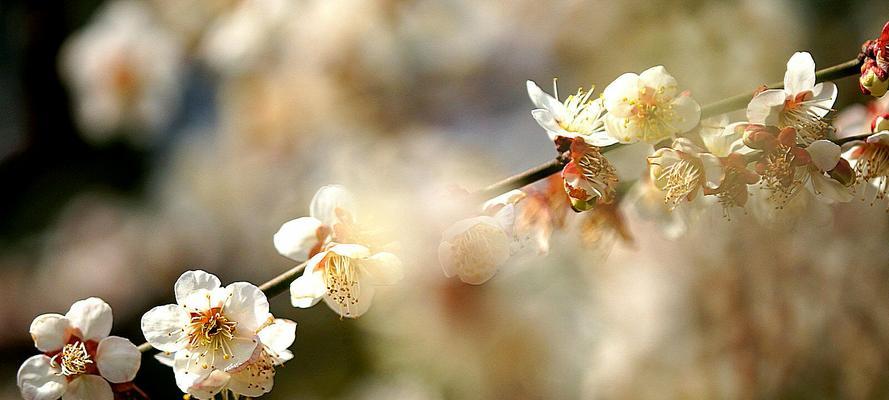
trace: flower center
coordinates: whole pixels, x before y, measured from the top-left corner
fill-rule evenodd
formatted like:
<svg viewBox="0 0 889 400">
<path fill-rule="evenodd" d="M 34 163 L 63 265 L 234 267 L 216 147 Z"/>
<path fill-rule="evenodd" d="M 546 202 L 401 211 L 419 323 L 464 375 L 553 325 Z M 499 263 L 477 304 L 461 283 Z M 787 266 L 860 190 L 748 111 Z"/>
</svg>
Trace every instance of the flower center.
<svg viewBox="0 0 889 400">
<path fill-rule="evenodd" d="M 814 113 L 813 108 L 824 108 L 814 104 L 808 104 L 802 94 L 797 98 L 785 100 L 784 108 L 779 115 L 779 128 L 792 127 L 796 128 L 798 136 L 802 143 L 807 145 L 817 140 L 824 139 L 831 128 L 830 124 L 819 117 Z"/>
<path fill-rule="evenodd" d="M 84 343 L 79 341 L 74 341 L 76 342 L 65 345 L 60 353 L 54 356 L 51 360 L 51 364 L 56 365 L 61 369 L 61 375 L 68 376 L 73 376 L 83 374 L 87 372 L 89 365 L 93 363 Z"/>
<path fill-rule="evenodd" d="M 592 89 L 585 92 L 581 87 L 576 94 L 568 96 L 564 102 L 564 105 L 567 110 L 567 116 L 564 121 L 561 120 L 557 121 L 560 126 L 567 131 L 587 134 L 601 131 L 605 129 L 604 121 L 604 117 L 606 110 L 594 100 L 590 100 L 592 93 Z"/>
<path fill-rule="evenodd" d="M 664 168 L 658 177 L 658 181 L 663 185 L 662 189 L 665 193 L 664 202 L 672 209 L 674 208 L 696 190 L 701 187 L 701 183 L 702 173 L 699 164 L 692 160 L 683 158 L 672 164 Z"/>
<path fill-rule="evenodd" d="M 327 256 L 326 260 L 324 274 L 325 281 L 328 297 L 341 306 L 347 316 L 351 313 L 351 307 L 357 304 L 360 293 L 360 287 L 358 281 L 358 269 L 355 261 L 351 258 L 330 252 Z"/>
<path fill-rule="evenodd" d="M 609 203 L 613 200 L 616 187 L 619 183 L 619 179 L 614 168 L 596 147 L 589 146 L 581 157 L 577 157 L 576 161 L 581 172 L 585 179 L 589 182 L 602 198 L 602 202 Z"/>
<path fill-rule="evenodd" d="M 653 142 L 669 137 L 672 133 L 671 124 L 675 117 L 675 113 L 673 109 L 672 103 L 665 103 L 657 97 L 664 93 L 664 88 L 655 89 L 646 87 L 639 91 L 639 99 L 629 100 L 628 102 L 632 107 L 632 119 L 638 124 L 643 136 L 643 140 Z M 631 122 L 631 118 L 626 118 L 624 122 L 625 127 L 628 127 Z"/>
<path fill-rule="evenodd" d="M 223 313 L 223 307 L 214 307 L 205 311 L 191 314 L 191 320 L 188 329 L 188 334 L 189 344 L 194 347 L 206 347 L 210 351 L 222 350 L 224 359 L 229 359 L 232 354 L 229 341 L 234 338 L 234 334 L 237 326 L 237 322 L 229 320 Z"/>
<path fill-rule="evenodd" d="M 781 146 L 780 148 L 766 157 L 762 173 L 762 183 L 769 190 L 770 194 L 768 199 L 775 204 L 777 209 L 783 209 L 786 204 L 797 193 L 803 182 L 797 175 L 797 167 L 793 165 L 794 157 L 792 151 L 789 147 Z"/>
<path fill-rule="evenodd" d="M 887 197 L 889 193 L 889 182 L 887 182 L 889 175 L 889 146 L 873 143 L 866 143 L 860 147 L 860 152 L 857 156 L 858 162 L 856 166 L 856 175 L 865 182 L 875 181 L 878 185 L 877 190 L 877 194 L 875 200 L 881 200 Z"/>
</svg>

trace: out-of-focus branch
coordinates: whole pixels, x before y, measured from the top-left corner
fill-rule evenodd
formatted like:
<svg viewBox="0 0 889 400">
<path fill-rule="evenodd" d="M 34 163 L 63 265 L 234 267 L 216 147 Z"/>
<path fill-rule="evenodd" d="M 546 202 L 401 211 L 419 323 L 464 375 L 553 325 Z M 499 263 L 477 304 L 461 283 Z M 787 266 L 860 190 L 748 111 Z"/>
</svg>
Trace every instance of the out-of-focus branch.
<svg viewBox="0 0 889 400">
<path fill-rule="evenodd" d="M 298 265 L 260 285 L 259 289 L 263 291 L 268 299 L 287 292 L 290 284 L 296 279 L 305 268 L 307 263 L 303 262 Z M 146 342 L 138 346 L 139 351 L 144 353 L 154 349 L 150 344 Z"/>
<path fill-rule="evenodd" d="M 560 157 L 502 180 L 474 193 L 477 198 L 488 199 L 514 189 L 520 188 L 545 178 L 561 170 L 567 161 Z M 740 94 L 702 106 L 701 113 L 701 119 L 723 114 L 746 107 L 755 94 L 752 92 Z M 839 64 L 816 71 L 816 81 L 820 82 L 834 80 L 860 74 L 860 62 L 857 58 Z M 624 146 L 619 143 L 602 149 L 602 153 Z M 861 138 L 856 137 L 833 140 L 839 144 Z M 767 88 L 783 88 L 783 82 L 769 84 Z"/>
</svg>

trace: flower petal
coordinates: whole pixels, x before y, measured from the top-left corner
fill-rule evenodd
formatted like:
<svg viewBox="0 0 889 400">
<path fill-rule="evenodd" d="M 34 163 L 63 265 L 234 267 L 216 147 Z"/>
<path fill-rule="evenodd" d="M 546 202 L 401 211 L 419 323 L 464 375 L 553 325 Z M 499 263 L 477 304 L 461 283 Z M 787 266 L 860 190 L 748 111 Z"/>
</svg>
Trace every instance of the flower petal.
<svg viewBox="0 0 889 400">
<path fill-rule="evenodd" d="M 36 348 L 43 352 L 48 352 L 60 350 L 67 343 L 70 336 L 70 323 L 67 318 L 59 314 L 44 314 L 35 318 L 30 327 L 29 331 L 34 341 Z"/>
<path fill-rule="evenodd" d="M 185 347 L 185 327 L 190 323 L 190 316 L 182 306 L 171 304 L 169 305 L 159 306 L 155 307 L 144 314 L 141 320 L 141 327 L 143 334 L 148 342 L 155 348 L 161 351 L 170 352 L 175 352 Z"/>
<path fill-rule="evenodd" d="M 80 330 L 82 339 L 87 340 L 100 340 L 106 337 L 110 333 L 113 321 L 113 317 L 111 307 L 101 299 L 93 297 L 73 303 L 65 317 L 69 320 L 72 327 Z"/>
<path fill-rule="evenodd" d="M 237 368 L 251 359 L 259 344 L 259 338 L 254 334 L 250 335 L 236 336 L 229 341 L 228 345 L 231 353 L 229 359 L 226 360 L 220 348 L 215 357 L 211 359 L 214 368 L 226 371 Z"/>
<path fill-rule="evenodd" d="M 377 285 L 393 285 L 402 279 L 404 275 L 401 260 L 395 255 L 388 252 L 379 252 L 365 259 L 361 262 L 361 266 L 366 274 L 370 284 Z"/>
<path fill-rule="evenodd" d="M 135 377 L 141 365 L 141 353 L 137 347 L 129 340 L 121 337 L 114 336 L 110 336 L 99 342 L 96 352 L 96 362 L 98 370 L 104 378 L 113 383 L 122 383 L 132 381 Z"/>
<path fill-rule="evenodd" d="M 276 250 L 282 255 L 296 261 L 303 261 L 307 259 L 310 251 L 319 244 L 318 229 L 323 226 L 320 220 L 312 217 L 302 217 L 284 223 L 274 235 L 273 240 Z"/>
<path fill-rule="evenodd" d="M 787 63 L 787 69 L 784 79 L 784 88 L 787 93 L 794 94 L 813 89 L 815 82 L 815 63 L 811 55 L 807 52 L 797 52 L 791 57 Z"/>
<path fill-rule="evenodd" d="M 243 282 L 236 282 L 227 286 L 228 298 L 223 308 L 225 315 L 231 320 L 237 322 L 239 330 L 244 329 L 255 333 L 258 328 L 265 323 L 269 312 L 269 303 L 265 294 L 257 287 L 251 283 Z"/>
<path fill-rule="evenodd" d="M 769 89 L 755 95 L 748 105 L 746 115 L 749 122 L 753 124 L 774 126 L 778 124 L 780 113 L 783 109 L 786 98 L 786 94 L 783 90 L 777 89 Z"/>
<path fill-rule="evenodd" d="M 831 111 L 837 97 L 838 92 L 836 85 L 832 82 L 825 82 L 816 84 L 813 90 L 813 98 L 805 101 L 805 105 L 808 109 L 809 112 L 820 118 L 823 117 Z"/>
<path fill-rule="evenodd" d="M 818 199 L 823 202 L 830 204 L 837 202 L 849 202 L 855 197 L 850 187 L 845 186 L 835 179 L 828 177 L 817 171 L 810 173 L 813 193 L 820 195 Z"/>
<path fill-rule="evenodd" d="M 315 305 L 320 300 L 327 290 L 323 277 L 323 271 L 317 269 L 316 267 L 321 260 L 326 256 L 326 252 L 322 252 L 310 259 L 302 275 L 291 283 L 290 288 L 291 303 L 294 307 L 303 308 L 307 308 Z"/>
<path fill-rule="evenodd" d="M 671 102 L 673 114 L 673 119 L 669 122 L 677 134 L 687 132 L 697 126 L 700 120 L 701 112 L 700 105 L 689 95 L 680 95 Z"/>
<path fill-rule="evenodd" d="M 537 121 L 538 125 L 545 129 L 551 141 L 555 141 L 559 136 L 563 137 L 572 138 L 577 136 L 577 133 L 569 132 L 560 126 L 550 111 L 542 109 L 536 109 L 531 112 L 532 117 Z"/>
<path fill-rule="evenodd" d="M 704 153 L 699 155 L 703 165 L 705 180 L 704 185 L 710 189 L 714 189 L 720 186 L 723 176 L 723 171 L 722 164 L 717 156 L 708 153 Z"/>
<path fill-rule="evenodd" d="M 177 303 L 182 305 L 187 297 L 192 293 L 200 289 L 211 290 L 221 287 L 221 281 L 214 275 L 201 270 L 191 270 L 184 273 L 180 276 L 174 285 L 174 290 Z"/>
<path fill-rule="evenodd" d="M 810 155 L 813 163 L 815 167 L 822 171 L 827 172 L 836 167 L 841 155 L 841 147 L 832 142 L 827 140 L 817 140 L 808 146 L 806 149 Z"/>
<path fill-rule="evenodd" d="M 196 382 L 189 388 L 188 393 L 193 397 L 202 400 L 211 400 L 229 384 L 231 377 L 229 373 L 219 370 L 214 370 L 207 376 L 202 381 Z"/>
<path fill-rule="evenodd" d="M 356 259 L 360 259 L 368 257 L 371 255 L 370 249 L 362 245 L 356 244 L 336 244 L 327 251 L 346 257 Z"/>
<path fill-rule="evenodd" d="M 62 397 L 62 400 L 114 400 L 114 395 L 110 385 L 106 380 L 99 376 L 95 375 L 80 375 L 69 383 L 67 390 Z"/>
<path fill-rule="evenodd" d="M 650 68 L 642 72 L 639 76 L 639 84 L 643 86 L 655 89 L 660 99 L 669 99 L 675 97 L 678 91 L 678 84 L 675 78 L 666 71 L 665 67 L 659 65 Z"/>
<path fill-rule="evenodd" d="M 260 331 L 258 335 L 262 344 L 275 352 L 281 352 L 286 351 L 292 345 L 295 340 L 296 331 L 297 327 L 297 323 L 293 321 L 285 319 L 275 319 L 273 323 Z"/>
<path fill-rule="evenodd" d="M 356 286 L 357 290 L 357 296 L 354 304 L 349 304 L 345 307 L 334 300 L 328 295 L 323 296 L 325 302 L 331 309 L 341 316 L 347 318 L 357 318 L 363 315 L 370 308 L 375 292 L 374 286 L 365 280 L 359 279 Z"/>
<path fill-rule="evenodd" d="M 320 220 L 323 224 L 331 226 L 336 222 L 336 209 L 338 208 L 355 215 L 355 200 L 351 193 L 342 185 L 328 185 L 320 188 L 316 193 L 310 203 L 310 216 Z"/>
<path fill-rule="evenodd" d="M 567 111 L 563 104 L 553 96 L 546 93 L 534 82 L 529 80 L 526 84 L 528 95 L 535 107 L 549 111 L 552 117 L 557 120 L 565 118 Z"/>
<path fill-rule="evenodd" d="M 53 368 L 49 357 L 41 354 L 30 357 L 20 367 L 17 374 L 17 384 L 21 392 L 22 397 L 27 400 L 55 400 L 60 398 L 66 390 L 67 384 L 66 378 Z"/>
<path fill-rule="evenodd" d="M 183 392 L 187 394 L 192 387 L 208 378 L 213 371 L 208 368 L 203 368 L 203 365 L 197 359 L 199 354 L 186 351 L 178 351 L 174 355 L 173 367 L 176 385 Z"/>
<path fill-rule="evenodd" d="M 633 107 L 629 104 L 628 100 L 634 99 L 638 98 L 640 86 L 640 76 L 634 73 L 624 73 L 608 85 L 603 92 L 604 104 L 610 115 L 621 119 L 629 115 Z"/>
<path fill-rule="evenodd" d="M 487 212 L 496 208 L 497 207 L 501 207 L 507 205 L 512 205 L 516 204 L 528 196 L 524 192 L 518 189 L 514 189 L 510 191 L 490 199 L 484 203 L 482 209 Z"/>
<path fill-rule="evenodd" d="M 721 129 L 708 130 L 708 134 L 703 134 L 703 129 L 701 137 L 708 151 L 713 154 L 720 157 L 725 157 L 732 152 L 736 150 L 735 146 L 739 139 L 743 138 L 744 131 L 748 124 L 747 122 L 737 122 L 728 125 Z"/>
</svg>

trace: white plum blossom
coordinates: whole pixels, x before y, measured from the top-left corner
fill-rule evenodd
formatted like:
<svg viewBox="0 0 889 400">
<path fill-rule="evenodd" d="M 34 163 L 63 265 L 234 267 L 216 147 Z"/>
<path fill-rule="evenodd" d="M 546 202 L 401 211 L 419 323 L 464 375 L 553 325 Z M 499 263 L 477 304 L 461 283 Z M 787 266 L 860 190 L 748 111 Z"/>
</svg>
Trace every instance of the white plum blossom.
<svg viewBox="0 0 889 400">
<path fill-rule="evenodd" d="M 691 130 L 699 123 L 701 111 L 698 103 L 686 92 L 679 92 L 677 80 L 666 71 L 663 66 L 655 66 L 644 71 L 640 74 L 626 73 L 620 76 L 606 87 L 603 93 L 604 105 L 607 110 L 606 121 L 606 129 L 609 135 L 622 143 L 634 143 L 640 141 L 654 144 Z"/>
<path fill-rule="evenodd" d="M 226 372 L 222 370 L 215 370 L 203 380 L 196 382 L 188 389 L 187 393 L 197 399 L 211 399 L 221 392 L 227 391 L 237 396 L 243 396 L 253 398 L 268 393 L 272 390 L 276 367 L 293 358 L 293 354 L 289 349 L 295 339 L 296 329 L 296 322 L 284 319 L 276 319 L 269 314 L 266 324 L 261 327 L 257 334 L 260 342 L 250 359 L 242 365 Z M 182 360 L 176 360 L 168 354 L 160 353 L 155 356 L 161 363 L 177 369 L 177 363 L 181 364 Z"/>
<path fill-rule="evenodd" d="M 354 219 L 356 204 L 353 196 L 343 185 L 328 185 L 320 188 L 316 193 L 310 203 L 310 216 L 297 218 L 283 224 L 273 237 L 274 246 L 281 255 L 300 262 L 307 260 L 332 242 L 344 243 L 356 238 L 348 237 L 350 233 L 355 233 Z"/>
<path fill-rule="evenodd" d="M 858 179 L 874 186 L 877 190 L 875 200 L 881 200 L 887 197 L 889 190 L 889 114 L 880 114 L 873 117 L 870 126 L 871 134 L 863 140 L 856 140 L 846 144 L 847 149 L 844 155 L 849 161 Z"/>
<path fill-rule="evenodd" d="M 27 400 L 52 400 L 62 398 L 69 400 L 111 400 L 115 397 L 110 383 L 125 383 L 133 380 L 141 365 L 141 354 L 138 349 L 130 340 L 116 336 L 109 336 L 113 320 L 111 307 L 101 299 L 93 297 L 74 303 L 66 314 L 43 314 L 34 319 L 29 330 L 36 346 L 43 354 L 32 356 L 23 363 L 18 371 L 17 382 L 23 398 Z"/>
<path fill-rule="evenodd" d="M 720 159 L 715 155 L 706 151 L 685 138 L 674 139 L 672 146 L 659 149 L 652 155 L 648 157 L 649 170 L 651 182 L 665 193 L 664 201 L 673 209 L 685 200 L 692 201 L 704 188 L 716 189 L 722 181 L 723 171 Z"/>
<path fill-rule="evenodd" d="M 307 263 L 303 275 L 292 282 L 290 287 L 291 301 L 294 307 L 305 308 L 313 306 L 323 298 L 329 307 L 343 317 L 350 318 L 360 317 L 369 309 L 375 293 L 375 286 L 395 284 L 403 278 L 402 266 L 399 258 L 390 252 L 372 253 L 369 248 L 359 244 L 336 244 L 313 256 Z"/>
<path fill-rule="evenodd" d="M 815 64 L 810 54 L 806 52 L 797 52 L 789 59 L 784 79 L 784 89 L 768 89 L 756 94 L 747 106 L 747 118 L 750 123 L 759 125 L 776 126 L 780 128 L 793 127 L 797 130 L 799 143 L 808 144 L 816 140 L 825 138 L 832 127 L 823 118 L 831 111 L 837 95 L 836 85 L 831 82 L 816 83 Z"/>
<path fill-rule="evenodd" d="M 578 136 L 590 145 L 601 147 L 608 146 L 618 142 L 614 139 L 605 132 L 605 110 L 601 98 L 591 98 L 593 87 L 588 92 L 578 88 L 577 93 L 566 98 L 564 103 L 540 89 L 534 82 L 529 80 L 526 84 L 528 94 L 536 108 L 530 113 L 540 126 L 545 129 L 550 139 L 555 142 L 560 138 L 572 139 Z M 558 96 L 557 89 L 554 84 L 555 95 Z"/>
<path fill-rule="evenodd" d="M 142 2 L 129 0 L 109 2 L 106 8 L 102 9 L 91 24 L 71 37 L 62 50 L 62 74 L 72 89 L 77 120 L 88 140 L 100 142 L 110 139 L 113 134 L 124 132 L 142 135 L 130 137 L 138 144 L 143 144 L 169 121 L 178 103 L 178 95 L 183 67 L 182 46 L 177 39 L 156 22 L 151 9 Z"/>
<path fill-rule="evenodd" d="M 163 352 L 172 353 L 176 383 L 184 393 L 196 383 L 203 381 L 215 370 L 232 371 L 251 360 L 257 348 L 259 340 L 257 333 L 269 320 L 269 304 L 265 294 L 252 284 L 245 282 L 235 282 L 223 288 L 217 276 L 198 270 L 184 272 L 174 285 L 176 304 L 157 306 L 143 315 L 141 322 L 142 331 L 150 345 Z"/>
<path fill-rule="evenodd" d="M 460 220 L 443 232 L 438 251 L 439 260 L 444 272 L 447 277 L 457 276 L 465 283 L 476 285 L 483 284 L 492 278 L 503 264 L 509 259 L 512 253 L 514 244 L 513 227 L 515 221 L 514 206 L 510 203 L 499 208 L 493 216 L 484 215 Z"/>
</svg>

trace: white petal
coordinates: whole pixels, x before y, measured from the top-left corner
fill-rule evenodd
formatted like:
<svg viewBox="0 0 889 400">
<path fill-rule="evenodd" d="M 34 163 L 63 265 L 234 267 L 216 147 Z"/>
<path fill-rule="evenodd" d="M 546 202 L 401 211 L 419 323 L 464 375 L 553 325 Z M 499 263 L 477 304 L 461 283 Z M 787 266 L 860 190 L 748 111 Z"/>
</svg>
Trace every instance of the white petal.
<svg viewBox="0 0 889 400">
<path fill-rule="evenodd" d="M 826 172 L 831 170 L 836 167 L 841 155 L 841 147 L 832 142 L 827 140 L 817 140 L 808 146 L 806 149 L 810 155 L 814 166 L 820 170 Z"/>
<path fill-rule="evenodd" d="M 442 236 L 443 240 L 448 241 L 452 240 L 455 237 L 463 233 L 477 224 L 484 223 L 499 227 L 499 222 L 491 216 L 479 216 L 461 220 L 455 223 L 443 232 Z"/>
<path fill-rule="evenodd" d="M 342 306 L 327 295 L 324 296 L 325 303 L 334 311 L 341 316 L 347 318 L 357 318 L 363 315 L 370 308 L 375 292 L 375 286 L 366 281 L 358 279 L 356 302 L 345 307 Z"/>
<path fill-rule="evenodd" d="M 101 299 L 94 297 L 76 302 L 72 305 L 65 317 L 69 320 L 72 327 L 80 330 L 82 339 L 89 340 L 99 340 L 106 337 L 110 333 L 113 321 L 111 307 Z"/>
<path fill-rule="evenodd" d="M 569 132 L 562 128 L 555 119 L 550 111 L 542 109 L 536 109 L 531 112 L 532 117 L 537 121 L 538 125 L 545 129 L 551 141 L 555 141 L 558 136 L 572 138 L 577 136 L 575 133 Z"/>
<path fill-rule="evenodd" d="M 812 90 L 815 84 L 815 63 L 811 55 L 807 52 L 797 52 L 791 57 L 787 63 L 787 69 L 784 79 L 784 88 L 787 93 L 796 94 L 808 90 Z"/>
<path fill-rule="evenodd" d="M 223 308 L 223 312 L 229 319 L 238 323 L 237 328 L 254 332 L 265 323 L 269 312 L 269 303 L 266 295 L 253 284 L 245 282 L 236 282 L 225 287 L 229 297 Z"/>
<path fill-rule="evenodd" d="M 603 147 L 610 146 L 619 142 L 618 140 L 612 137 L 605 131 L 592 132 L 594 133 L 581 135 L 580 136 L 584 141 L 584 142 L 590 145 L 598 147 Z"/>
<path fill-rule="evenodd" d="M 515 189 L 495 197 L 485 202 L 482 208 L 486 212 L 496 207 L 511 204 L 513 205 L 524 199 L 527 195 L 522 191 L 518 189 Z"/>
<path fill-rule="evenodd" d="M 211 290 L 221 287 L 221 281 L 214 275 L 201 270 L 191 270 L 184 273 L 180 276 L 174 285 L 174 290 L 177 303 L 181 305 L 190 294 L 200 289 Z"/>
<path fill-rule="evenodd" d="M 676 96 L 678 89 L 678 84 L 675 78 L 667 72 L 667 70 L 662 66 L 654 66 L 642 72 L 639 76 L 639 81 L 641 86 L 649 87 L 655 89 L 660 93 L 657 94 L 663 98 L 672 98 Z M 663 93 L 659 91 L 663 89 Z"/>
<path fill-rule="evenodd" d="M 174 363 L 173 367 L 176 385 L 183 392 L 187 393 L 192 387 L 206 379 L 214 371 L 208 368 L 204 368 L 200 361 L 197 354 L 186 351 L 179 351 L 174 354 Z"/>
<path fill-rule="evenodd" d="M 319 242 L 318 231 L 323 225 L 320 220 L 312 217 L 302 217 L 284 223 L 274 235 L 273 240 L 276 250 L 282 255 L 296 261 L 303 261 L 308 258 L 308 254 Z"/>
<path fill-rule="evenodd" d="M 608 113 L 616 117 L 621 118 L 628 116 L 632 107 L 627 101 L 635 99 L 639 96 L 640 82 L 639 75 L 632 73 L 624 73 L 608 85 L 603 91 L 604 103 Z"/>
<path fill-rule="evenodd" d="M 475 223 L 458 235 L 466 234 L 467 230 L 472 230 L 474 242 L 465 242 L 459 252 L 454 251 L 453 239 L 457 238 L 457 233 L 449 239 L 447 235 L 439 247 L 439 259 L 446 275 L 450 276 L 456 274 L 463 282 L 471 284 L 482 284 L 494 276 L 500 267 L 510 256 L 510 250 L 511 241 L 509 237 L 498 224 L 484 221 Z"/>
<path fill-rule="evenodd" d="M 702 162 L 705 174 L 705 185 L 709 188 L 714 189 L 720 186 L 723 176 L 723 170 L 722 165 L 718 157 L 708 153 L 704 153 L 699 155 Z"/>
<path fill-rule="evenodd" d="M 753 98 L 748 105 L 746 115 L 749 122 L 753 124 L 764 125 L 777 125 L 779 121 L 779 117 L 780 113 L 783 109 L 786 98 L 786 94 L 783 90 L 775 89 L 769 89 L 757 94 Z"/>
<path fill-rule="evenodd" d="M 362 245 L 356 244 L 337 244 L 330 248 L 328 252 L 334 253 L 345 257 L 357 259 L 365 258 L 371 255 L 370 249 Z"/>
<path fill-rule="evenodd" d="M 108 382 L 100 376 L 94 375 L 80 375 L 70 382 L 67 389 L 61 400 L 114 400 L 114 395 L 112 389 Z"/>
<path fill-rule="evenodd" d="M 889 145 L 889 131 L 884 131 L 873 134 L 867 137 L 866 142 L 869 143 L 876 143 L 880 144 Z"/>
<path fill-rule="evenodd" d="M 564 119 L 567 113 L 567 111 L 562 103 L 557 99 L 541 90 L 534 82 L 529 80 L 526 84 L 528 95 L 535 107 L 549 111 L 552 117 L 556 119 Z"/>
<path fill-rule="evenodd" d="M 43 352 L 47 352 L 60 350 L 67 343 L 70 336 L 70 323 L 67 318 L 59 314 L 44 314 L 35 318 L 30 327 L 29 331 L 34 341 L 36 348 Z"/>
<path fill-rule="evenodd" d="M 819 195 L 818 199 L 823 202 L 830 204 L 836 202 L 848 202 L 852 200 L 854 196 L 852 192 L 851 188 L 845 186 L 834 179 L 824 175 L 817 171 L 815 171 L 810 174 L 811 178 L 812 188 L 815 194 Z"/>
<path fill-rule="evenodd" d="M 227 370 L 233 369 L 242 365 L 251 359 L 259 344 L 258 336 L 254 335 L 246 335 L 242 336 L 236 336 L 229 341 L 228 345 L 231 352 L 230 358 L 227 361 L 220 350 L 212 361 L 216 361 L 212 364 L 216 369 Z"/>
<path fill-rule="evenodd" d="M 749 124 L 746 122 L 738 122 L 727 125 L 724 129 L 715 130 L 719 133 L 712 133 L 706 135 L 702 134 L 701 137 L 708 151 L 719 157 L 724 157 L 734 151 L 737 141 L 743 138 L 743 134 L 746 128 Z"/>
<path fill-rule="evenodd" d="M 838 94 L 836 85 L 832 82 L 824 82 L 816 84 L 813 90 L 813 98 L 809 100 L 805 101 L 805 107 L 813 114 L 820 118 L 823 117 L 831 111 Z"/>
<path fill-rule="evenodd" d="M 141 365 L 141 353 L 137 347 L 129 340 L 121 337 L 114 336 L 110 336 L 99 342 L 96 354 L 96 364 L 99 371 L 104 378 L 113 383 L 122 383 L 132 381 L 135 377 Z"/>
<path fill-rule="evenodd" d="M 320 188 L 314 196 L 310 204 L 310 216 L 320 220 L 323 224 L 331 226 L 336 222 L 336 208 L 349 212 L 354 218 L 355 214 L 355 200 L 351 193 L 342 185 L 328 185 Z"/>
<path fill-rule="evenodd" d="M 307 308 L 316 304 L 326 292 L 326 285 L 323 278 L 323 272 L 315 267 L 326 256 L 326 252 L 317 255 L 310 259 L 302 275 L 291 283 L 290 288 L 291 303 L 294 307 L 303 308 Z"/>
<path fill-rule="evenodd" d="M 374 285 L 393 285 L 402 279 L 404 275 L 401 261 L 398 257 L 391 253 L 385 252 L 379 252 L 361 261 L 361 266 L 367 274 L 368 282 Z"/>
<path fill-rule="evenodd" d="M 21 392 L 22 397 L 27 400 L 55 400 L 61 397 L 65 391 L 67 386 L 66 378 L 60 374 L 58 370 L 52 368 L 50 358 L 45 355 L 36 355 L 27 359 L 20 367 L 17 374 L 17 384 Z"/>
<path fill-rule="evenodd" d="M 209 400 L 214 398 L 217 394 L 223 390 L 230 381 L 231 377 L 229 373 L 219 370 L 214 370 L 202 380 L 193 384 L 190 388 L 188 392 L 192 397 L 202 400 Z"/>
<path fill-rule="evenodd" d="M 190 321 L 190 316 L 182 306 L 171 304 L 169 305 L 159 306 L 155 307 L 144 314 L 141 320 L 141 327 L 143 334 L 148 342 L 155 348 L 161 351 L 170 352 L 175 352 L 185 347 L 185 332 L 184 330 Z"/>
<path fill-rule="evenodd" d="M 687 132 L 697 126 L 700 120 L 701 112 L 699 104 L 689 95 L 680 95 L 672 101 L 673 118 L 669 124 L 675 129 L 675 133 L 682 133 Z"/>
<path fill-rule="evenodd" d="M 225 304 L 228 298 L 228 289 L 221 287 L 210 290 L 204 289 L 198 289 L 187 296 L 185 298 L 180 306 L 189 311 L 190 312 L 197 312 L 206 310 L 215 307 L 220 307 Z"/>
<path fill-rule="evenodd" d="M 614 115 L 608 114 L 605 119 L 606 132 L 610 136 L 621 143 L 628 144 L 639 142 L 642 137 L 637 125 L 631 120 L 627 121 L 624 117 L 618 117 Z"/>
<path fill-rule="evenodd" d="M 275 319 L 274 323 L 261 330 L 258 335 L 262 344 L 275 352 L 284 352 L 292 345 L 295 339 L 297 323 L 293 321 L 285 319 Z"/>
<path fill-rule="evenodd" d="M 254 398 L 259 397 L 272 390 L 274 374 L 269 372 L 263 373 L 256 373 L 251 370 L 247 370 L 242 372 L 232 374 L 228 384 L 228 389 L 235 393 L 248 398 Z"/>
<path fill-rule="evenodd" d="M 174 367 L 174 358 L 173 353 L 159 352 L 154 355 L 154 358 L 163 365 L 170 367 Z"/>
</svg>

